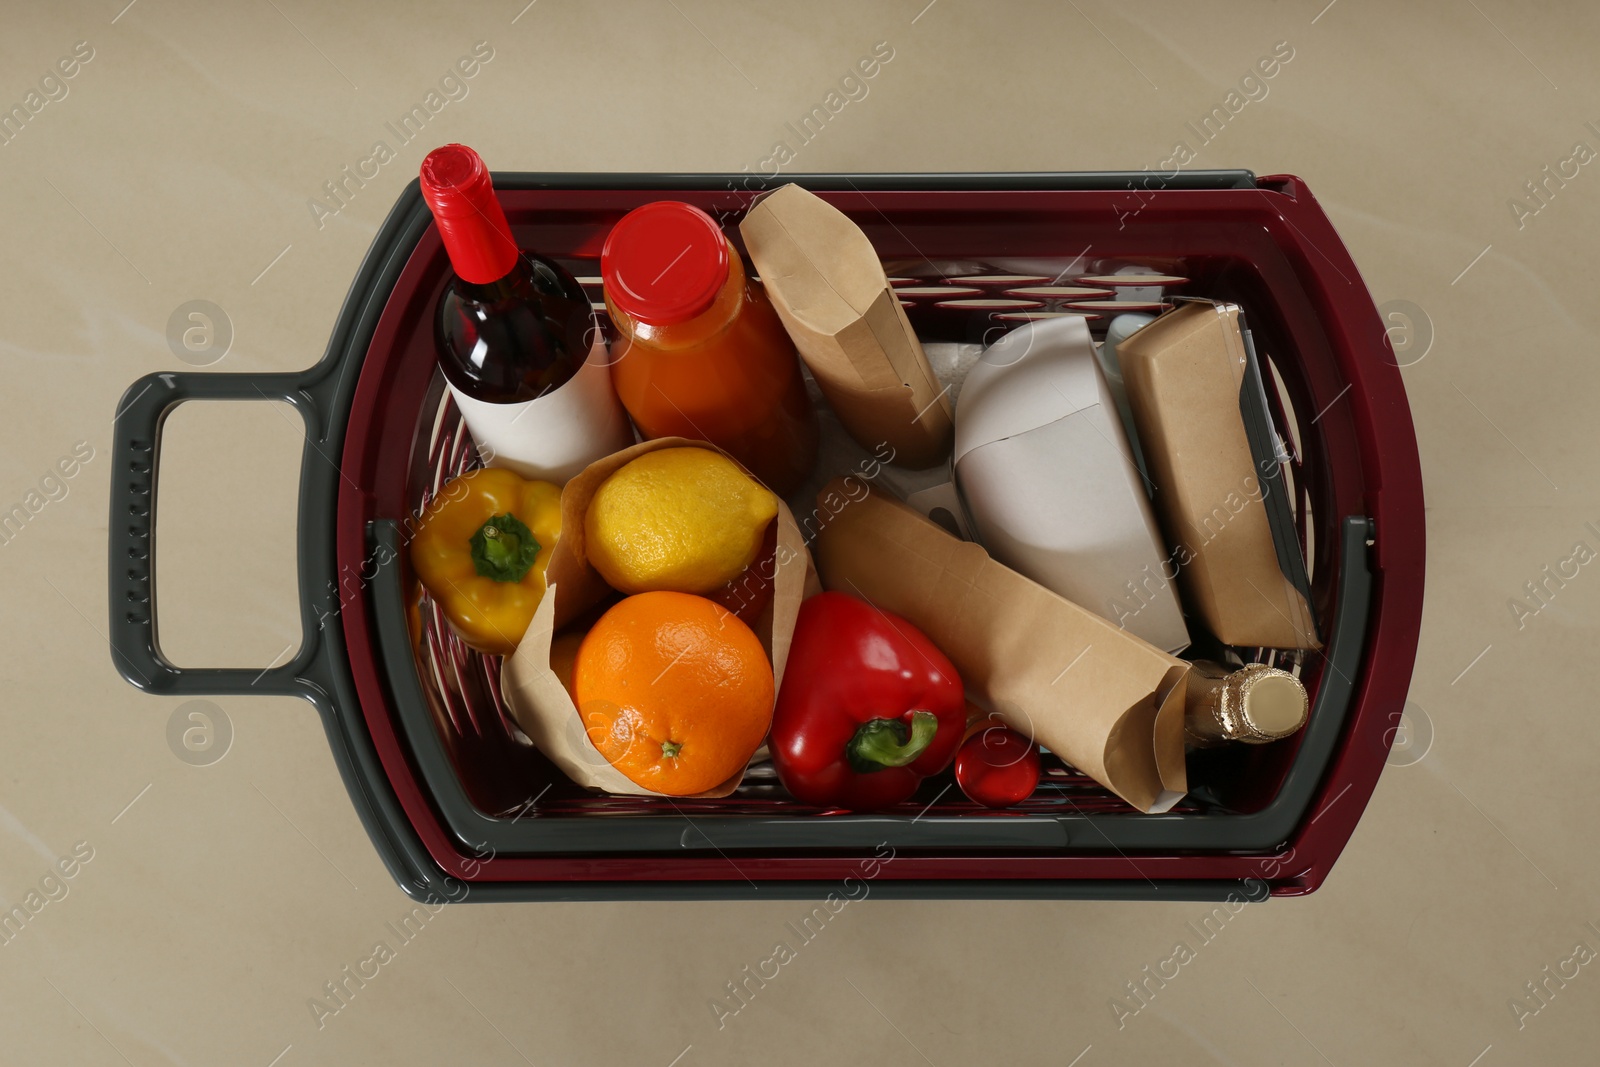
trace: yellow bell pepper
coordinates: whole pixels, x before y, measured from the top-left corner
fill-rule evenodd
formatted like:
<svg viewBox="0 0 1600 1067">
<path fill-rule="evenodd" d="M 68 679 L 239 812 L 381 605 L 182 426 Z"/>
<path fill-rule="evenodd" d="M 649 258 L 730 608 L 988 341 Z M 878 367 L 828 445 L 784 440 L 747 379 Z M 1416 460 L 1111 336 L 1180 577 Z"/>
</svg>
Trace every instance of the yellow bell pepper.
<svg viewBox="0 0 1600 1067">
<path fill-rule="evenodd" d="M 422 515 L 409 550 L 415 573 L 463 640 L 476 650 L 497 655 L 511 655 L 525 632 L 546 590 L 545 571 L 560 531 L 560 488 L 550 482 L 525 480 L 508 469 L 486 468 L 469 472 L 447 484 Z"/>
</svg>

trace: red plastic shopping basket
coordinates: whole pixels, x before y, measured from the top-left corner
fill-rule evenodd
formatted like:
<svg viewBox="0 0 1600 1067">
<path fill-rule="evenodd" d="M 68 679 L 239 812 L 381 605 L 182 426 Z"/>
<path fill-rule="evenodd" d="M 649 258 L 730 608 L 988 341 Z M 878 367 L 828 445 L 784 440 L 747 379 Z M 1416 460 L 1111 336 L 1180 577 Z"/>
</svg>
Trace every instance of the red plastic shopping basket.
<svg viewBox="0 0 1600 1067">
<path fill-rule="evenodd" d="M 1238 652 L 1297 670 L 1313 698 L 1309 726 L 1291 741 L 1194 754 L 1192 780 L 1206 783 L 1169 814 L 1140 815 L 1084 776 L 1052 759 L 1039 791 L 1021 808 L 999 813 L 978 809 L 935 780 L 899 809 L 870 815 L 822 814 L 786 797 L 768 765 L 754 765 L 737 793 L 718 800 L 591 796 L 572 785 L 520 735 L 499 697 L 498 661 L 466 650 L 419 595 L 404 555 L 406 520 L 443 481 L 476 462 L 436 367 L 431 320 L 449 265 L 415 182 L 401 196 L 360 269 L 322 361 L 305 372 L 277 374 L 156 373 L 132 384 L 117 414 L 110 536 L 111 642 L 118 670 L 136 686 L 163 694 L 296 694 L 318 707 L 351 796 L 384 860 L 406 893 L 436 900 L 661 899 L 818 896 L 874 858 L 874 893 L 894 897 L 1211 898 L 1309 893 L 1326 877 L 1370 797 L 1401 714 L 1417 644 L 1423 585 L 1423 503 L 1416 445 L 1399 369 L 1370 296 L 1338 235 L 1299 178 L 1221 171 L 1178 174 L 801 175 L 789 178 L 817 191 L 862 226 L 886 262 L 914 288 L 937 288 L 955 271 L 982 291 L 986 276 L 1058 276 L 1084 264 L 1135 264 L 1188 279 L 1183 293 L 1235 301 L 1248 311 L 1277 430 L 1293 455 L 1286 474 L 1326 648 L 1310 653 Z M 303 643 L 293 662 L 266 671 L 176 668 L 159 651 L 153 593 L 154 496 L 161 424 L 174 405 L 190 399 L 283 400 L 300 410 L 308 430 L 298 507 Z M 737 219 L 766 184 L 746 175 L 494 175 L 495 184 L 521 243 L 564 262 L 598 296 L 597 260 L 605 234 L 628 210 L 656 198 L 682 199 L 710 211 L 738 243 Z M 987 342 L 1023 315 L 909 296 L 908 316 L 924 337 Z"/>
</svg>

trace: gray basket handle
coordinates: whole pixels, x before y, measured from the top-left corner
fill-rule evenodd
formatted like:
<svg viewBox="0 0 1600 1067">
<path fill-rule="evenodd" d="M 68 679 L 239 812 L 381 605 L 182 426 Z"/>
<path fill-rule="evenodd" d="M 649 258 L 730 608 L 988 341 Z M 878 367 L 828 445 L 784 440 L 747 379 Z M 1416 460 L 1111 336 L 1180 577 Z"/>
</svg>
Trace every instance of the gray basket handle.
<svg viewBox="0 0 1600 1067">
<path fill-rule="evenodd" d="M 154 557 L 155 503 L 161 429 L 166 418 L 177 405 L 188 400 L 273 400 L 291 403 L 305 419 L 308 442 L 323 438 L 325 407 L 316 395 L 320 377 L 305 373 L 224 374 L 165 372 L 148 375 L 132 383 L 119 404 L 113 423 L 112 470 L 109 523 L 109 638 L 115 667 L 128 682 L 146 691 L 169 694 L 237 694 L 306 695 L 304 674 L 318 653 L 319 630 L 303 624 L 301 648 L 292 662 L 262 671 L 249 668 L 186 668 L 173 665 L 160 650 L 156 620 Z"/>
</svg>

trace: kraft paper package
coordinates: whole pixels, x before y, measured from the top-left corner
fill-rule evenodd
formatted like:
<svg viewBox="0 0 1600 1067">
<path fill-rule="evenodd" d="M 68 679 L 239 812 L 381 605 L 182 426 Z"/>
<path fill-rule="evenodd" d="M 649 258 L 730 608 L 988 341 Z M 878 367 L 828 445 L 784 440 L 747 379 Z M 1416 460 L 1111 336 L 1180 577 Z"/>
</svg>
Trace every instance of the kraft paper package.
<svg viewBox="0 0 1600 1067">
<path fill-rule="evenodd" d="M 535 746 L 580 786 L 618 795 L 662 795 L 633 783 L 605 759 L 589 738 L 587 724 L 551 663 L 551 645 L 555 634 L 614 594 L 585 557 L 584 521 L 592 497 L 606 478 L 636 457 L 662 448 L 695 447 L 721 452 L 705 442 L 671 437 L 642 442 L 592 463 L 563 487 L 561 501 L 561 534 L 547 568 L 547 590 L 524 637 L 503 667 L 502 690 L 513 717 Z M 801 600 L 806 596 L 811 560 L 792 514 L 780 498 L 774 563 L 775 569 L 773 599 L 753 628 L 772 664 L 776 692 L 781 682 Z M 739 786 L 743 769 L 725 782 L 697 797 L 723 797 Z"/>
<path fill-rule="evenodd" d="M 1222 642 L 1235 646 L 1320 649 L 1304 561 L 1299 549 L 1276 440 L 1267 415 L 1263 378 L 1238 305 L 1189 299 L 1122 341 L 1116 348 L 1137 432 L 1155 489 L 1154 503 L 1173 553 L 1171 560 L 1188 606 Z"/>
<path fill-rule="evenodd" d="M 800 186 L 789 184 L 759 198 L 740 224 L 741 234 L 767 294 L 820 389 L 853 439 L 871 451 L 886 442 L 894 451 L 893 462 L 916 470 L 933 466 L 948 457 L 953 433 L 952 404 L 938 381 L 867 236 L 840 211 Z"/>
<path fill-rule="evenodd" d="M 818 513 L 826 518 L 815 540 L 816 562 L 824 588 L 854 595 L 917 626 L 953 661 L 973 700 L 1144 812 L 1168 811 L 1187 791 L 1183 731 L 1188 664 L 991 559 L 980 545 L 960 540 L 901 502 L 856 480 L 836 479 L 819 496 Z"/>
</svg>

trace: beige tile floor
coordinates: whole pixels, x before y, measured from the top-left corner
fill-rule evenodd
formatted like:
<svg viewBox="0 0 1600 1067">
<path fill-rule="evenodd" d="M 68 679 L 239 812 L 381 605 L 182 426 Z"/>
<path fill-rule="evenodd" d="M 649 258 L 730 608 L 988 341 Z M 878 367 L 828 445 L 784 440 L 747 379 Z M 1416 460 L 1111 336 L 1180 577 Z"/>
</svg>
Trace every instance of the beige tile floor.
<svg viewBox="0 0 1600 1067">
<path fill-rule="evenodd" d="M 7 417 L 0 421 L 0 500 L 20 500 L 77 448 L 79 464 L 30 523 L 1 548 L 0 895 L 15 901 L 79 849 L 68 888 L 0 949 L 0 1059 L 9 1064 L 681 1063 L 1339 1064 L 1539 1065 L 1596 1063 L 1600 971 L 1579 964 L 1600 942 L 1594 823 L 1599 576 L 1586 568 L 1520 628 L 1507 603 L 1600 523 L 1600 468 L 1594 464 L 1600 167 L 1588 165 L 1518 217 L 1509 201 L 1583 145 L 1600 147 L 1600 9 L 1580 3 L 1301 1 L 1200 10 L 1185 4 L 778 3 L 507 1 L 466 6 L 104 1 L 7 6 L 0 102 L 18 102 L 78 46 L 76 72 L 0 151 L 8 255 L 0 265 Z M 337 1015 L 318 1023 L 306 1003 L 409 908 L 368 845 L 310 706 L 273 697 L 224 701 L 233 736 L 225 760 L 200 768 L 174 758 L 166 728 L 177 701 L 139 694 L 114 675 L 104 640 L 109 416 L 125 384 L 150 370 L 185 370 L 165 339 L 172 310 L 194 298 L 221 305 L 235 334 L 221 371 L 297 370 L 318 358 L 353 271 L 426 144 L 409 145 L 337 215 L 316 221 L 306 203 L 480 41 L 494 56 L 426 129 L 424 143 L 463 140 L 508 169 L 737 170 L 767 158 L 774 140 L 880 40 L 895 51 L 875 81 L 788 170 L 1095 169 L 1152 165 L 1278 41 L 1294 57 L 1194 163 L 1303 175 L 1340 229 L 1378 302 L 1412 301 L 1432 348 L 1405 371 L 1428 489 L 1429 593 L 1411 698 L 1436 735 L 1421 762 L 1389 768 L 1335 872 L 1315 896 L 1252 906 L 1120 1030 L 1109 1002 L 1206 910 L 1194 903 L 861 903 L 720 1030 L 706 1004 L 799 913 L 797 903 L 470 906 L 445 910 Z M 161 588 L 166 645 L 185 664 L 267 665 L 296 639 L 292 539 L 299 430 L 265 405 L 180 411 L 163 455 Z M 1511 1006 L 1545 970 L 1574 973 L 1535 1014 Z"/>
</svg>

